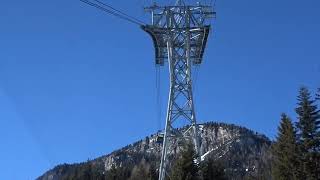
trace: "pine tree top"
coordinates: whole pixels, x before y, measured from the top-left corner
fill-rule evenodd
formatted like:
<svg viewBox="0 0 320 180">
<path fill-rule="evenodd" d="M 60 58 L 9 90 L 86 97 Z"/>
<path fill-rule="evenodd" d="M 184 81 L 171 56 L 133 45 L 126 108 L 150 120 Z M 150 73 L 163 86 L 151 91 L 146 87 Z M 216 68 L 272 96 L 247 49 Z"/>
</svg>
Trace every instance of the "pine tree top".
<svg viewBox="0 0 320 180">
<path fill-rule="evenodd" d="M 296 108 L 296 112 L 298 116 L 298 121 L 297 126 L 299 130 L 299 136 L 302 142 L 305 146 L 308 149 L 315 145 L 319 131 L 320 119 L 320 110 L 318 110 L 318 108 L 316 104 L 316 100 L 311 96 L 311 94 L 307 88 L 303 87 L 302 87 L 299 92 L 298 98 L 298 107 Z"/>
<path fill-rule="evenodd" d="M 293 124 L 291 120 L 286 114 L 282 114 L 281 116 L 281 120 L 280 125 L 278 129 L 278 135 L 276 143 L 272 146 L 273 159 L 272 166 L 272 175 L 274 179 L 296 179 L 297 177 L 296 168 L 298 163 L 297 159 L 298 155 L 298 148 L 296 135 L 296 131 Z"/>
</svg>

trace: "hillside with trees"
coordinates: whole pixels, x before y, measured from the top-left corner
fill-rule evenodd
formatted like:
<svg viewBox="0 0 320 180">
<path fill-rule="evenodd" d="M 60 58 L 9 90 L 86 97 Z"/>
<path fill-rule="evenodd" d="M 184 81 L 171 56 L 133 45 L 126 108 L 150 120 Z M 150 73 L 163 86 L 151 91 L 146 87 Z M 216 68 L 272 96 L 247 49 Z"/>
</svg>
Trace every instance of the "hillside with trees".
<svg viewBox="0 0 320 180">
<path fill-rule="evenodd" d="M 312 95 L 307 88 L 302 86 L 297 97 L 296 120 L 283 113 L 281 117 L 278 129 L 278 135 L 273 143 L 265 136 L 243 127 L 230 124 L 211 122 L 206 123 L 199 126 L 201 138 L 201 150 L 206 153 L 201 157 L 197 157 L 191 144 L 181 148 L 175 153 L 171 154 L 172 161 L 169 174 L 172 180 L 246 180 L 252 179 L 271 180 L 316 180 L 320 179 L 320 112 L 319 108 L 320 98 L 320 88 L 316 94 Z M 154 180 L 158 179 L 158 171 L 160 156 L 161 145 L 157 141 L 157 134 L 153 134 L 140 141 L 136 142 L 105 156 L 79 164 L 66 164 L 60 165 L 47 172 L 42 176 L 37 180 L 142 180 Z M 201 161 L 194 161 L 201 158 Z"/>
<path fill-rule="evenodd" d="M 175 169 L 173 176 L 180 178 L 185 176 L 178 173 L 178 169 L 196 169 L 197 173 L 193 172 L 192 177 L 196 174 L 200 177 L 205 176 L 208 178 L 215 176 L 225 179 L 243 179 L 258 178 L 264 176 L 271 176 L 271 167 L 270 163 L 271 159 L 270 149 L 271 145 L 271 141 L 265 136 L 240 126 L 221 123 L 210 122 L 205 124 L 200 125 L 201 143 L 201 150 L 206 153 L 201 158 L 203 162 L 191 165 L 187 163 L 187 167 L 181 167 L 181 165 L 194 159 L 193 150 L 185 147 L 178 150 L 175 154 L 171 154 L 172 162 L 170 169 Z M 161 145 L 157 141 L 157 133 L 105 156 L 79 164 L 66 164 L 60 165 L 49 171 L 37 179 L 39 180 L 53 180 L 60 179 L 64 180 L 81 179 L 115 179 L 119 180 L 132 179 L 138 179 L 142 177 L 152 180 L 158 178 L 158 169 L 160 161 L 160 155 Z"/>
</svg>

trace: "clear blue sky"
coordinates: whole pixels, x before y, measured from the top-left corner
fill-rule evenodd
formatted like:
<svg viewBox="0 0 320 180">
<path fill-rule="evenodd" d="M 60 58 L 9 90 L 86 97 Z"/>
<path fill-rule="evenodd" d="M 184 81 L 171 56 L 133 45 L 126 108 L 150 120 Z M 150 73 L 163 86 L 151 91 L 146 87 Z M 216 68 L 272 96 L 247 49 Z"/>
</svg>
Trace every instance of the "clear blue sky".
<svg viewBox="0 0 320 180">
<path fill-rule="evenodd" d="M 76 0 L 57 0 L 53 1 L 33 0 L 22 0 L 10 1 L 1 1 L 0 11 L 0 179 L 16 180 L 33 179 L 59 163 L 68 163 L 85 161 L 108 153 L 157 131 L 160 125 L 157 119 L 154 54 L 151 38 L 136 26 L 109 16 L 83 4 Z M 281 111 L 285 112 L 295 119 L 294 109 L 296 102 L 297 89 L 304 84 L 313 91 L 320 86 L 320 17 L 319 12 L 320 4 L 319 0 L 267 0 L 263 1 L 245 0 L 217 0 L 217 18 L 214 23 L 214 33 L 210 38 L 204 61 L 200 69 L 195 97 L 197 115 L 200 122 L 215 120 L 244 126 L 274 138 Z M 146 0 L 109 0 L 108 3 L 146 21 L 150 20 L 141 7 Z M 163 109 L 165 108 L 167 88 L 167 74 L 163 73 L 161 94 Z"/>
</svg>

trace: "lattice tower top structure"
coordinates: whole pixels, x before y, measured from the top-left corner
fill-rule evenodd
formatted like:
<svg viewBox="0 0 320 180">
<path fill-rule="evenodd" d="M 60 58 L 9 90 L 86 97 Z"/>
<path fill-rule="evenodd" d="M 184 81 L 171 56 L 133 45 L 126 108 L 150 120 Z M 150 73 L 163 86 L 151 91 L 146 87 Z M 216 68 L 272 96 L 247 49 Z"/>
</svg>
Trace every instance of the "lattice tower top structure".
<svg viewBox="0 0 320 180">
<path fill-rule="evenodd" d="M 215 17 L 215 13 L 211 5 L 202 4 L 198 2 L 193 5 L 186 4 L 184 0 L 178 0 L 174 5 L 160 6 L 155 3 L 151 6 L 144 9 L 151 13 L 152 19 L 151 24 L 141 26 L 143 30 L 147 32 L 153 39 L 155 51 L 155 63 L 160 66 L 164 66 L 166 62 L 168 62 L 170 77 L 170 86 L 165 128 L 163 138 L 161 160 L 159 171 L 159 180 L 163 180 L 167 178 L 170 173 L 168 169 L 172 164 L 173 155 L 179 151 L 184 144 L 192 142 L 199 158 L 202 154 L 200 147 L 201 143 L 199 137 L 193 98 L 192 81 L 192 66 L 201 64 L 203 59 L 204 52 L 211 27 L 211 19 Z M 187 125 L 187 128 L 180 128 L 181 124 Z"/>
</svg>

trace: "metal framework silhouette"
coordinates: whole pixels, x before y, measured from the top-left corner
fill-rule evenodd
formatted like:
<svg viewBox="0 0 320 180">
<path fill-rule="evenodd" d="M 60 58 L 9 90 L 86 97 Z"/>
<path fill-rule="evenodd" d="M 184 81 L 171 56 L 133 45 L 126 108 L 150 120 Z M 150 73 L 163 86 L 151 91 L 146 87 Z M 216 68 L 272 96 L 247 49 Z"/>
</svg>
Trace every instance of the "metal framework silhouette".
<svg viewBox="0 0 320 180">
<path fill-rule="evenodd" d="M 144 9 L 151 13 L 152 17 L 152 23 L 148 26 L 142 21 L 99 0 L 79 0 L 85 3 L 118 18 L 134 24 L 138 25 L 152 37 L 154 43 L 155 53 L 155 63 L 159 66 L 163 66 L 168 62 L 170 77 L 170 86 L 165 128 L 163 136 L 161 160 L 159 171 L 159 180 L 164 180 L 168 175 L 168 169 L 172 155 L 179 151 L 180 147 L 189 142 L 193 142 L 198 159 L 198 163 L 201 159 L 202 152 L 200 150 L 201 143 L 199 138 L 198 129 L 194 105 L 192 83 L 192 66 L 197 66 L 201 64 L 211 26 L 211 18 L 215 17 L 215 13 L 212 6 L 212 0 L 210 4 L 202 4 L 198 2 L 194 5 L 190 5 L 182 0 L 177 0 L 174 5 L 163 6 L 159 6 L 155 3 L 151 6 Z M 181 128 L 181 125 L 187 125 L 186 128 Z"/>
<path fill-rule="evenodd" d="M 148 33 L 153 39 L 155 51 L 155 63 L 160 66 L 164 66 L 166 62 L 168 62 L 170 77 L 170 86 L 165 128 L 163 138 L 161 160 L 159 171 L 159 180 L 165 180 L 168 176 L 168 168 L 171 162 L 171 155 L 177 152 L 181 146 L 188 142 L 193 142 L 195 149 L 200 161 L 201 152 L 200 151 L 200 140 L 199 136 L 193 97 L 192 80 L 192 66 L 201 64 L 207 41 L 210 29 L 210 19 L 214 17 L 215 13 L 211 5 L 202 4 L 198 2 L 194 5 L 188 5 L 182 0 L 178 0 L 174 5 L 166 6 L 159 6 L 155 4 L 145 9 L 151 13 L 153 22 L 149 25 L 142 25 L 142 29 Z M 187 128 L 179 128 L 182 124 L 187 126 Z"/>
</svg>

